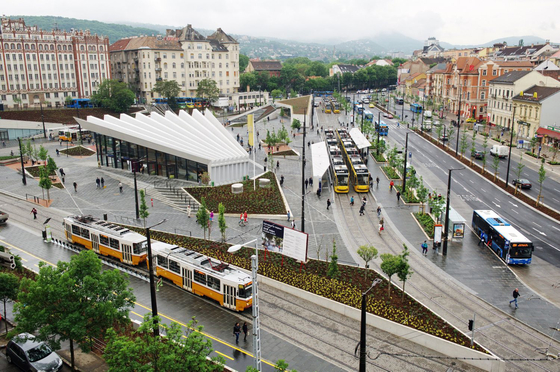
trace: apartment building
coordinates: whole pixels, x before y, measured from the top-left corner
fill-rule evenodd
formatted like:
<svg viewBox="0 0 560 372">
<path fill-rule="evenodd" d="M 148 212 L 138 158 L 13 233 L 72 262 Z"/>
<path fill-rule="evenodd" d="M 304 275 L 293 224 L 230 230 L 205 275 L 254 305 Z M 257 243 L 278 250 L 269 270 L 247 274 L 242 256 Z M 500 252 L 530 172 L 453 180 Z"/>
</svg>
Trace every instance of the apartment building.
<svg viewBox="0 0 560 372">
<path fill-rule="evenodd" d="M 35 26 L 26 25 L 24 19 L 11 19 L 4 16 L 1 20 L 0 45 L 0 99 L 6 108 L 18 108 L 38 107 L 42 103 L 48 107 L 63 106 L 67 97 L 80 98 L 87 98 L 91 96 L 102 81 L 110 77 L 109 48 L 109 39 L 105 36 L 92 35 L 89 30 L 42 30 Z"/>
<path fill-rule="evenodd" d="M 181 96 L 195 97 L 199 82 L 205 79 L 215 80 L 221 95 L 229 95 L 237 92 L 239 87 L 239 43 L 219 28 L 212 35 L 205 37 L 194 29 L 188 24 L 184 29 L 168 30 L 165 36 L 147 36 L 121 39 L 110 46 L 112 78 L 129 83 L 140 102 L 149 102 L 160 96 L 152 90 L 158 81 L 176 80 L 181 88 Z"/>
<path fill-rule="evenodd" d="M 514 129 L 519 137 L 530 139 L 536 135 L 541 138 L 541 143 L 550 143 L 552 139 L 555 143 L 560 137 L 560 127 L 557 123 L 557 119 L 560 114 L 560 87 L 553 87 L 533 86 L 513 97 L 513 105 L 515 109 L 515 116 Z"/>
</svg>

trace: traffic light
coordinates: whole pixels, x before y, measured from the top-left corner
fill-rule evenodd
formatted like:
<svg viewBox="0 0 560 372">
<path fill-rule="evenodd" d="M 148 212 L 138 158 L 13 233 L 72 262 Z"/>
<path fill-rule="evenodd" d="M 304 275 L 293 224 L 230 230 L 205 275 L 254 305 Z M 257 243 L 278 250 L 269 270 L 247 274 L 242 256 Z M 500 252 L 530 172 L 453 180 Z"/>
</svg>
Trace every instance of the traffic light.
<svg viewBox="0 0 560 372">
<path fill-rule="evenodd" d="M 470 331 L 472 331 L 474 327 L 474 320 L 469 320 L 468 325 L 469 332 Z"/>
</svg>

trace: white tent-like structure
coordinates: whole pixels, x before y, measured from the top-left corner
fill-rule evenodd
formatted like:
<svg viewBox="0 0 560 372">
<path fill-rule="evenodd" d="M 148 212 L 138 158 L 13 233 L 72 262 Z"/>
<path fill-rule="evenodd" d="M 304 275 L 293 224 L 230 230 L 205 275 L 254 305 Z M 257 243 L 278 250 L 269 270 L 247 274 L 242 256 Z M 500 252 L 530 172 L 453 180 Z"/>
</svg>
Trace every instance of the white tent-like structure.
<svg viewBox="0 0 560 372">
<path fill-rule="evenodd" d="M 325 142 L 319 142 L 311 145 L 312 159 L 312 174 L 314 182 L 313 183 L 313 191 L 316 192 L 318 187 L 319 183 L 323 176 L 330 166 L 330 161 Z"/>
<path fill-rule="evenodd" d="M 139 113 L 134 117 L 122 113 L 118 119 L 106 114 L 103 119 L 90 116 L 85 120 L 76 118 L 77 122 L 84 128 L 101 135 L 124 141 L 169 155 L 206 165 L 210 179 L 216 185 L 225 184 L 242 180 L 253 168 L 247 152 L 233 137 L 214 116 L 210 111 L 206 110 L 204 115 L 195 109 L 191 117 L 186 111 L 180 111 L 179 116 L 169 110 L 164 116 L 154 112 L 148 116 Z"/>
<path fill-rule="evenodd" d="M 352 128 L 349 132 L 350 135 L 352 139 L 358 148 L 358 149 L 362 150 L 362 149 L 371 147 L 371 144 L 363 134 L 358 128 Z"/>
</svg>

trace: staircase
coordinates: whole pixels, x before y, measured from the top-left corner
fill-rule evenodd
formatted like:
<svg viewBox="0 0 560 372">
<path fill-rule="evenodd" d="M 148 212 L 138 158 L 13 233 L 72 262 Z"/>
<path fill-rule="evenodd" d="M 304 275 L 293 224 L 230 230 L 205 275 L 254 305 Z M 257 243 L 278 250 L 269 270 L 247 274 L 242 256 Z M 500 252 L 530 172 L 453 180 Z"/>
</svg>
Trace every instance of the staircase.
<svg viewBox="0 0 560 372">
<path fill-rule="evenodd" d="M 182 212 L 187 213 L 187 206 L 191 206 L 191 213 L 194 214 L 198 211 L 200 204 L 191 196 L 186 192 L 180 186 L 163 183 L 158 184 L 156 183 L 153 189 L 149 191 L 150 195 L 167 205 Z"/>
</svg>

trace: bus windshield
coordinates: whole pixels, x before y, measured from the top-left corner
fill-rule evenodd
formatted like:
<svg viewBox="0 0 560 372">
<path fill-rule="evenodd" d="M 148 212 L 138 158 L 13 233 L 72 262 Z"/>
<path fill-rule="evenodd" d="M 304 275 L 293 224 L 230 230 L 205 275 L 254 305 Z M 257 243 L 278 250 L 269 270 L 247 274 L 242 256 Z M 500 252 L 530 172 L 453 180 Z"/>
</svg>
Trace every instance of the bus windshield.
<svg viewBox="0 0 560 372">
<path fill-rule="evenodd" d="M 532 255 L 533 248 L 533 244 L 532 243 L 529 243 L 525 244 L 512 244 L 510 248 L 510 256 L 513 258 L 530 258 Z"/>
</svg>

